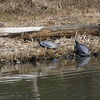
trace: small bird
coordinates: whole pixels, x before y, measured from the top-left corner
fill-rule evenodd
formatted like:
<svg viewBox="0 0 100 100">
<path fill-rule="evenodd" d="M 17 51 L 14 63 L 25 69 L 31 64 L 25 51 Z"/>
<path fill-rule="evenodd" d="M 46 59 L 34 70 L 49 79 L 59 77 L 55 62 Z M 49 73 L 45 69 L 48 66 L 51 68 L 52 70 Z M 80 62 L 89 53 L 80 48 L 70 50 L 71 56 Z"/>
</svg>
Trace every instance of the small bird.
<svg viewBox="0 0 100 100">
<path fill-rule="evenodd" d="M 81 57 L 85 57 L 90 55 L 90 52 L 87 46 L 83 44 L 80 44 L 76 39 L 75 41 L 76 45 L 74 47 L 76 55 Z"/>
</svg>

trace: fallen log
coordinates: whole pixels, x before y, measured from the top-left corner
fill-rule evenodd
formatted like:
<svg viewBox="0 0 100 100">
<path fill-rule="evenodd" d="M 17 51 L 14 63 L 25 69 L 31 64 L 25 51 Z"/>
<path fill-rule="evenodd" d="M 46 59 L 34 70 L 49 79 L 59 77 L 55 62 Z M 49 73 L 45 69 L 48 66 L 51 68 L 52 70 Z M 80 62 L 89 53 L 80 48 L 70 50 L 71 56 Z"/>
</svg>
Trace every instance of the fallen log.
<svg viewBox="0 0 100 100">
<path fill-rule="evenodd" d="M 76 31 L 80 32 L 78 33 L 83 33 L 95 35 L 100 35 L 100 25 L 91 24 L 87 25 L 88 24 L 82 25 L 78 25 L 74 24 L 76 25 L 69 25 L 63 26 L 65 25 L 59 26 L 43 27 L 18 27 L 4 28 L 0 28 L 0 37 L 9 36 L 7 37 L 12 36 L 14 37 L 22 35 L 23 33 L 27 35 L 31 34 L 33 38 L 34 37 L 43 37 L 58 36 L 71 36 L 75 35 Z"/>
<path fill-rule="evenodd" d="M 31 34 L 31 36 L 36 38 L 37 37 L 43 37 L 41 38 L 45 37 L 43 38 L 48 37 L 61 37 L 65 36 L 70 37 L 71 36 L 75 36 L 76 32 L 76 31 L 81 34 L 85 34 L 83 33 L 88 34 L 95 35 L 99 36 L 100 34 L 100 26 L 98 25 L 90 24 L 92 25 L 73 25 L 59 26 L 44 27 L 38 32 L 39 33 L 33 32 L 35 34 Z"/>
<path fill-rule="evenodd" d="M 18 34 L 19 35 L 22 33 L 28 33 L 31 32 L 29 33 L 34 32 L 40 31 L 43 27 L 9 27 L 11 28 L 8 27 L 6 28 L 0 28 L 0 36 L 5 36 L 14 35 Z"/>
</svg>

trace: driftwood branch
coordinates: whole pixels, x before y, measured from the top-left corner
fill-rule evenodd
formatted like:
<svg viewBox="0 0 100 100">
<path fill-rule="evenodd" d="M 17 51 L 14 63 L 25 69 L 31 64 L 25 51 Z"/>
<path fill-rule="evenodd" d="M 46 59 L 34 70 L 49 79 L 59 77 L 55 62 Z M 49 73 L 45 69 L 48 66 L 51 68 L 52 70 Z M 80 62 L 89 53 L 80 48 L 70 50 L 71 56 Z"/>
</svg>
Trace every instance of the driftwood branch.
<svg viewBox="0 0 100 100">
<path fill-rule="evenodd" d="M 30 33 L 32 36 L 33 37 L 41 37 L 56 36 L 71 36 L 75 35 L 76 31 L 80 32 L 78 33 L 83 33 L 85 32 L 86 34 L 99 35 L 100 35 L 100 25 L 96 25 L 92 24 L 88 25 L 87 24 L 83 25 L 73 25 L 59 26 L 44 27 L 19 27 L 5 28 L 0 28 L 0 35 L 1 37 L 6 36 L 16 36 L 14 37 L 22 35 L 22 33 L 29 35 Z"/>
</svg>

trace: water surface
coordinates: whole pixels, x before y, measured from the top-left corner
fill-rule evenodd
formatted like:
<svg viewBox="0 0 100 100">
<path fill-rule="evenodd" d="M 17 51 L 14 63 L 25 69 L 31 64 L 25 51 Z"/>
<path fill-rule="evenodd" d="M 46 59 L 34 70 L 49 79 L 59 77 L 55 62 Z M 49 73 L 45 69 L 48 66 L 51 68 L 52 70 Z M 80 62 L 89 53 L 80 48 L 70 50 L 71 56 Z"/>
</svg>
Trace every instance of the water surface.
<svg viewBox="0 0 100 100">
<path fill-rule="evenodd" d="M 85 58 L 83 59 L 78 59 L 70 61 L 68 61 L 65 59 L 54 59 L 51 61 L 43 61 L 35 63 L 18 64 L 16 65 L 8 64 L 1 67 L 0 87 L 0 100 L 99 100 L 100 98 L 100 68 L 99 70 L 100 64 L 100 58 Z"/>
</svg>

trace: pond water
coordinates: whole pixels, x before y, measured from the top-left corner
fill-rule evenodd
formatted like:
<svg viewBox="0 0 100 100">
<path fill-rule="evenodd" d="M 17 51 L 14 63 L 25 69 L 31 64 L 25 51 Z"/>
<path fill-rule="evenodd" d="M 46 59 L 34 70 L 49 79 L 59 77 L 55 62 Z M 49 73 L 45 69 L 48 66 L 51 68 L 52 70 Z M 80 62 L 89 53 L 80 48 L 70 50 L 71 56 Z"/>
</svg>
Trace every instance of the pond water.
<svg viewBox="0 0 100 100">
<path fill-rule="evenodd" d="M 68 60 L 61 58 L 63 59 L 54 59 L 51 61 L 44 61 L 33 63 L 35 62 L 31 63 L 18 64 L 14 65 L 10 64 L 5 65 L 1 65 L 1 69 L 0 71 L 1 75 L 0 80 L 0 100 L 99 100 L 100 98 L 100 57 L 96 58 L 85 58 L 68 61 Z"/>
</svg>

